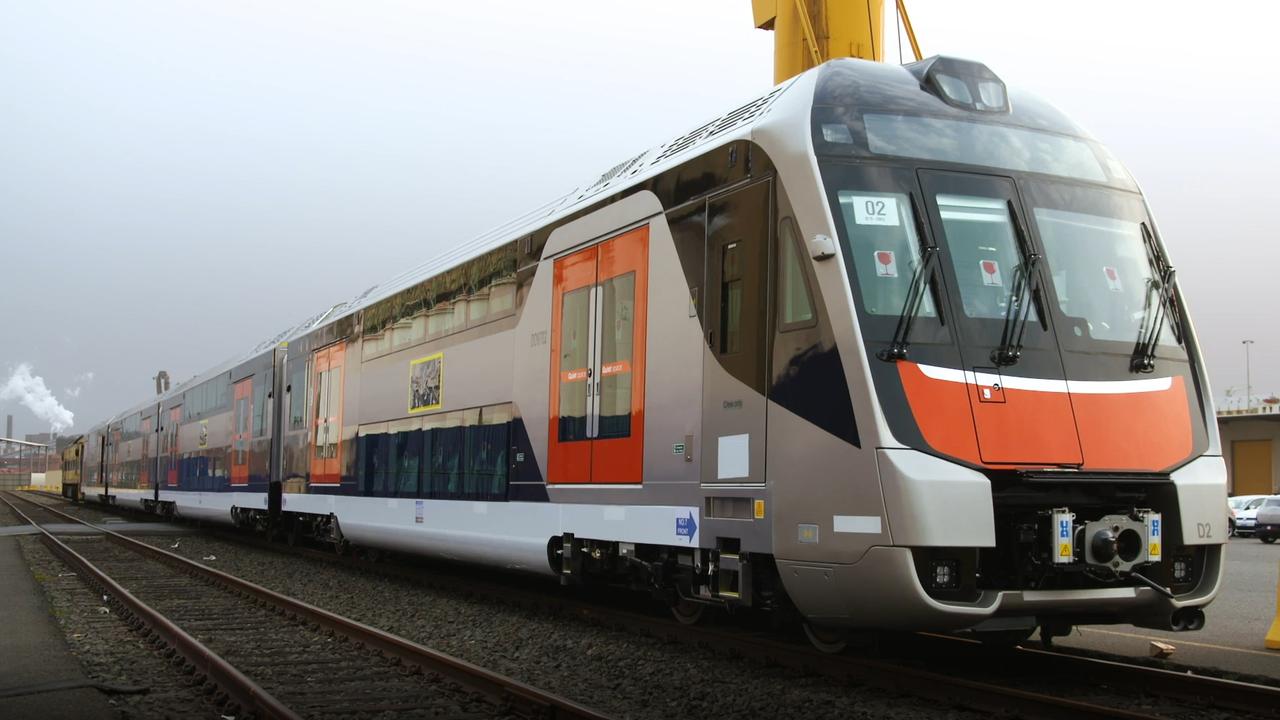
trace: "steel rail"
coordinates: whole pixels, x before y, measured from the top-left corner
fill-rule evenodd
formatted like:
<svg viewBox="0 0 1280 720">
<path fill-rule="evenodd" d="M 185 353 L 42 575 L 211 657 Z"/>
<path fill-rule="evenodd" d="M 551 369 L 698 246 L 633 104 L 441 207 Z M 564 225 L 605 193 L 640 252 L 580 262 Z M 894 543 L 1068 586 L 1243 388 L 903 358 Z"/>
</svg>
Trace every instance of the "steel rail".
<svg viewBox="0 0 1280 720">
<path fill-rule="evenodd" d="M 262 717 L 284 720 L 302 720 L 297 714 L 225 660 L 135 596 L 28 516 L 6 497 L 0 497 L 16 514 L 39 531 L 46 546 L 71 567 L 76 569 L 102 592 L 122 605 L 126 611 L 149 628 L 228 695 L 239 707 Z M 24 498 L 49 512 L 82 522 L 64 513 Z"/>
<path fill-rule="evenodd" d="M 196 563 L 176 554 L 133 539 L 29 499 L 17 497 L 64 518 L 100 530 L 106 538 L 143 555 L 171 565 L 188 574 L 205 578 L 230 589 L 277 606 L 302 619 L 338 633 L 403 662 L 443 675 L 479 693 L 505 701 L 513 712 L 530 717 L 558 719 L 604 720 L 607 716 L 564 698 L 452 656 L 289 597 L 221 571 Z"/>
<path fill-rule="evenodd" d="M 1060 671 L 1101 683 L 1114 684 L 1121 683 L 1152 695 L 1185 700 L 1212 707 L 1280 717 L 1280 687 L 1140 665 L 1032 647 L 1010 648 L 1010 664 L 1037 663 L 1052 671 Z M 980 642 L 965 638 L 927 633 L 918 633 L 920 640 L 950 644 L 955 647 L 966 646 L 971 650 L 986 651 Z"/>
</svg>

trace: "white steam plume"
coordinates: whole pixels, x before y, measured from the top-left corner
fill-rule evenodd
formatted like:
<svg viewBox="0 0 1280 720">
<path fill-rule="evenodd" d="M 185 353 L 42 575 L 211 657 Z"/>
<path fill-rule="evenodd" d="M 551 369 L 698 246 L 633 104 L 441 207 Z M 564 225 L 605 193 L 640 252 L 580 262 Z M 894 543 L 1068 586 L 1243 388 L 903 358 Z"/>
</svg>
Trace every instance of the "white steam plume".
<svg viewBox="0 0 1280 720">
<path fill-rule="evenodd" d="M 59 403 L 45 384 L 41 377 L 32 375 L 31 366 L 25 363 L 20 363 L 4 384 L 0 386 L 0 400 L 16 400 L 26 407 L 39 418 L 49 424 L 54 432 L 61 432 L 71 427 L 74 421 L 73 413 Z"/>
</svg>

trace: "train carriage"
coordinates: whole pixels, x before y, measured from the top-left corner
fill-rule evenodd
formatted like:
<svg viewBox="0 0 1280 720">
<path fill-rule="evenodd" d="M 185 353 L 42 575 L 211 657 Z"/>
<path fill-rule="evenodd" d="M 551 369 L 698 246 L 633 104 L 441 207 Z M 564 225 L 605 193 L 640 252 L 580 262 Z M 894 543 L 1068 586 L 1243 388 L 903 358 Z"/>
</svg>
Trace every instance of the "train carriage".
<svg viewBox="0 0 1280 720">
<path fill-rule="evenodd" d="M 1154 222 L 1133 179 L 1106 150 L 1053 107 L 1011 89 L 983 65 L 946 57 L 900 67 L 850 60 L 829 62 L 692 131 L 619 164 L 582 189 L 313 318 L 87 435 L 86 495 L 180 515 L 288 530 L 328 540 L 559 575 L 567 581 L 623 581 L 659 589 L 686 620 L 712 605 L 797 609 L 820 640 L 852 626 L 1061 632 L 1075 622 L 1130 622 L 1154 627 L 1197 628 L 1221 581 L 1225 474 L 1194 334 Z"/>
<path fill-rule="evenodd" d="M 79 499 L 82 476 L 85 443 L 83 435 L 72 438 L 66 445 L 60 454 L 61 464 L 61 495 L 70 499 Z"/>
</svg>

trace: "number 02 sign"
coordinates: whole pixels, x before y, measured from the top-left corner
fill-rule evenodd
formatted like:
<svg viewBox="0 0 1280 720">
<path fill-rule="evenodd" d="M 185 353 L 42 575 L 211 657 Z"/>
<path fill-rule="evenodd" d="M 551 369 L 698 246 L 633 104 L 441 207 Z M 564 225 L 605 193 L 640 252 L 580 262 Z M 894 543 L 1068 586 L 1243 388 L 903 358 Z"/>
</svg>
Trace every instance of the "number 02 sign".
<svg viewBox="0 0 1280 720">
<path fill-rule="evenodd" d="M 845 201 L 851 203 L 854 214 L 855 224 L 862 225 L 899 226 L 898 198 L 879 196 L 851 196 Z"/>
</svg>

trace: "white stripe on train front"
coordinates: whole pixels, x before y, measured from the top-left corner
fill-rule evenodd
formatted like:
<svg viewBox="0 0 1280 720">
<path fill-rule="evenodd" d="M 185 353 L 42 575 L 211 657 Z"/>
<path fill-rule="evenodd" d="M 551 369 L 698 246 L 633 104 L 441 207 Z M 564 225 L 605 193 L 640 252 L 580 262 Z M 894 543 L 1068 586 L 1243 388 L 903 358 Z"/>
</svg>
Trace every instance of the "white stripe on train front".
<svg viewBox="0 0 1280 720">
<path fill-rule="evenodd" d="M 982 386 L 1000 385 L 1006 389 L 1045 392 L 1083 394 L 1130 394 L 1165 391 L 1172 386 L 1172 377 L 1133 380 L 1099 381 L 1061 380 L 1023 377 L 1008 375 L 1002 377 L 989 373 L 964 371 L 959 369 L 917 364 L 922 373 L 931 379 Z"/>
</svg>

